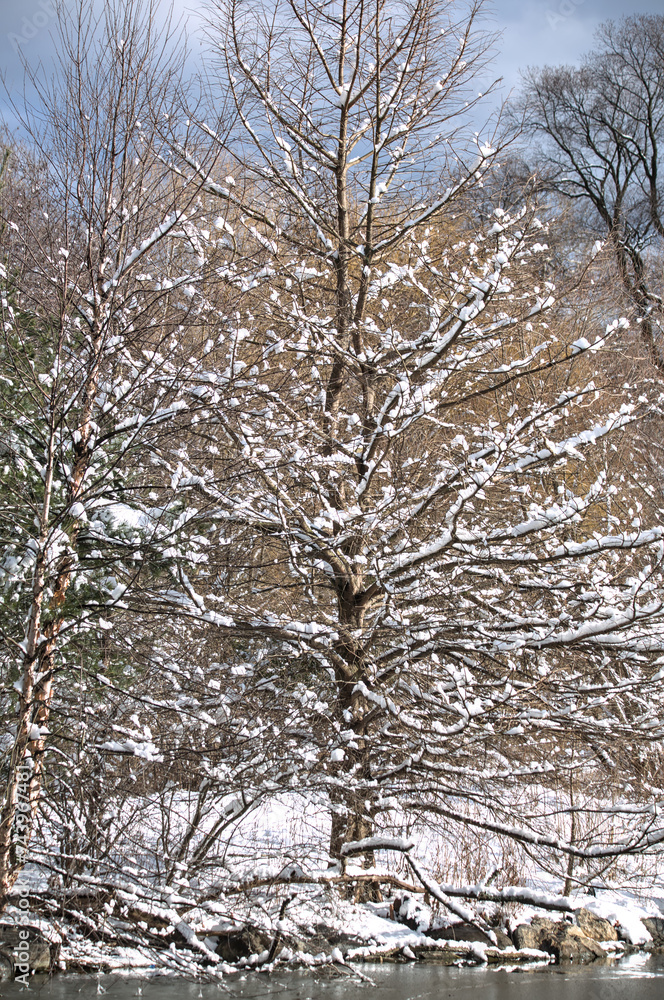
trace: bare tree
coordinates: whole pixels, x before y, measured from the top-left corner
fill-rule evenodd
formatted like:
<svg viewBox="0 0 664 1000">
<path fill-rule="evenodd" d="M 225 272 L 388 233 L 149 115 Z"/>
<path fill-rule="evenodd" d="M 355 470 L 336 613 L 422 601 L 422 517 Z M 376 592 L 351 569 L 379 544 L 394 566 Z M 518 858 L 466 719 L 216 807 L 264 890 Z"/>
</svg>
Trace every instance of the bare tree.
<svg viewBox="0 0 664 1000">
<path fill-rule="evenodd" d="M 664 138 L 664 87 L 660 70 L 664 56 L 664 19 L 662 15 L 635 15 L 600 26 L 595 49 L 585 57 L 579 69 L 567 66 L 532 70 L 527 73 L 522 104 L 530 134 L 544 139 L 540 163 L 542 187 L 562 194 L 588 208 L 591 223 L 602 238 L 608 240 L 623 290 L 634 309 L 637 324 L 651 362 L 664 371 L 664 356 L 661 345 L 662 291 L 658 277 L 664 229 L 662 214 L 661 145 Z"/>
</svg>

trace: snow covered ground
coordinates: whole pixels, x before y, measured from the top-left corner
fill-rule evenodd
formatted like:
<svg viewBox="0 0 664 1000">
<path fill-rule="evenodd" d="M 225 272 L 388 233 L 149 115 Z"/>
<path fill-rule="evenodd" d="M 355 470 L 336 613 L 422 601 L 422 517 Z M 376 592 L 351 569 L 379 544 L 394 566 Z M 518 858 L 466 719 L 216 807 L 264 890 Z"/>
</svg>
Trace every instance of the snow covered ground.
<svg viewBox="0 0 664 1000">
<path fill-rule="evenodd" d="M 458 916 L 425 892 L 399 850 L 377 850 L 375 867 L 367 870 L 350 857 L 343 867 L 330 868 L 326 851 L 327 813 L 294 795 L 275 798 L 240 821 L 223 847 L 223 865 L 208 871 L 205 881 L 187 877 L 184 865 L 176 884 L 165 885 L 134 861 L 111 880 L 83 874 L 78 881 L 91 898 L 81 899 L 82 888 L 72 891 L 64 918 L 62 901 L 49 887 L 47 870 L 31 864 L 24 871 L 16 889 L 27 888 L 42 901 L 38 912 L 31 913 L 31 924 L 59 948 L 59 963 L 67 968 L 138 969 L 163 968 L 186 975 L 204 965 L 212 976 L 229 972 L 232 967 L 219 945 L 221 940 L 241 940 L 234 967 L 263 965 L 270 960 L 307 965 L 334 962 L 357 962 L 376 956 L 411 960 L 437 948 L 449 961 L 476 963 L 495 959 L 487 942 L 436 940 L 430 934 L 460 921 Z M 664 883 L 657 873 L 632 872 L 632 884 L 596 889 L 594 896 L 581 891 L 561 901 L 561 881 L 531 865 L 523 868 L 519 887 L 501 880 L 500 870 L 490 887 L 502 887 L 511 898 L 502 902 L 454 898 L 480 925 L 508 935 L 537 916 L 560 921 L 566 916 L 550 907 L 563 903 L 571 920 L 573 911 L 583 907 L 614 925 L 623 943 L 612 951 L 654 945 L 642 918 L 664 917 Z M 498 860 L 504 848 L 496 841 L 484 844 L 485 873 L 476 871 L 478 863 L 461 844 L 457 855 L 437 830 L 392 830 L 396 848 L 413 843 L 418 863 L 439 889 L 448 891 L 463 882 L 468 892 L 481 890 L 495 870 L 487 863 Z M 356 902 L 344 897 L 355 888 L 354 877 L 383 876 L 383 902 Z M 18 921 L 19 909 L 10 906 L 2 922 Z M 149 827 L 142 812 L 143 848 L 149 847 Z M 537 952 L 527 957 L 548 963 L 550 956 Z M 524 892 L 542 906 L 523 903 Z M 517 960 L 506 951 L 503 961 Z M 410 832 L 407 841 L 394 835 Z"/>
</svg>

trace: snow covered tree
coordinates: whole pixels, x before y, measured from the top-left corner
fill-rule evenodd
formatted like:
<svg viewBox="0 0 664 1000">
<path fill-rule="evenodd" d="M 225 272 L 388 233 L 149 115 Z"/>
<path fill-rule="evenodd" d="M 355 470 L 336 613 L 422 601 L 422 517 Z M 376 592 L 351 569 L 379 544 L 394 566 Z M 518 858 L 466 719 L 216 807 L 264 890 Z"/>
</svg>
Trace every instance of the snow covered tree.
<svg viewBox="0 0 664 1000">
<path fill-rule="evenodd" d="M 247 251 L 252 244 L 264 254 L 262 277 L 246 283 L 246 303 L 221 327 L 228 358 L 220 381 L 233 383 L 222 406 L 210 384 L 207 433 L 224 473 L 200 487 L 224 527 L 215 573 L 192 581 L 191 613 L 252 646 L 254 673 L 265 681 L 265 705 L 282 709 L 283 755 L 291 758 L 289 785 L 327 803 L 332 813 L 330 855 L 340 859 L 347 843 L 361 841 L 406 814 L 436 816 L 572 856 L 600 858 L 646 848 L 663 838 L 647 811 L 657 789 L 642 785 L 640 802 L 624 806 L 629 828 L 619 848 L 612 843 L 620 811 L 608 802 L 605 818 L 581 845 L 558 835 L 547 795 L 566 746 L 575 743 L 574 774 L 589 773 L 627 794 L 629 775 L 620 773 L 630 754 L 661 737 L 661 677 L 651 660 L 662 648 L 662 528 L 641 523 L 640 506 L 611 467 L 612 442 L 657 401 L 657 389 L 612 384 L 596 361 L 623 321 L 588 336 L 573 298 L 556 305 L 545 230 L 525 204 L 509 214 L 497 202 L 490 225 L 475 231 L 464 223 L 464 198 L 483 181 L 499 152 L 472 132 L 473 76 L 483 65 L 487 42 L 477 29 L 479 8 L 417 0 L 393 5 L 380 0 L 278 0 L 260 5 L 230 0 L 219 7 L 214 31 L 240 127 L 229 149 L 239 161 L 232 177 L 215 177 L 183 143 L 178 147 L 181 176 L 197 180 L 226 211 L 220 222 Z M 225 568 L 223 552 L 244 552 L 244 567 Z M 199 122 L 203 134 L 216 143 L 214 122 Z"/>
<path fill-rule="evenodd" d="M 193 513 L 181 501 L 163 447 L 192 416 L 196 398 L 182 396 L 204 350 L 193 327 L 197 322 L 196 282 L 201 276 L 204 258 L 193 219 L 195 195 L 172 183 L 163 134 L 173 111 L 180 64 L 171 27 L 157 29 L 153 6 L 136 3 L 105 5 L 101 16 L 87 2 L 59 13 L 57 47 L 59 64 L 51 83 L 34 77 L 36 109 L 24 111 L 24 143 L 9 150 L 2 194 L 2 339 L 0 343 L 0 574 L 3 693 L 3 802 L 0 817 L 0 899 L 4 899 L 25 859 L 40 798 L 48 732 L 70 743 L 85 731 L 85 717 L 50 717 L 57 677 L 68 685 L 73 664 L 80 670 L 100 662 L 113 614 L 146 586 L 174 586 L 181 556 L 195 562 L 200 545 L 187 528 Z"/>
<path fill-rule="evenodd" d="M 606 361 L 625 321 L 597 328 L 587 289 L 556 290 L 556 261 L 532 205 L 486 182 L 501 158 L 501 140 L 475 134 L 480 99 L 472 86 L 489 53 L 476 5 L 370 0 L 275 0 L 262 6 L 230 0 L 220 5 L 211 38 L 219 43 L 224 110 L 218 122 L 191 109 L 183 117 L 154 39 L 152 8 L 122 4 L 94 27 L 88 6 L 63 26 L 61 72 L 27 155 L 11 153 L 2 198 L 2 286 L 0 554 L 5 801 L 0 822 L 0 896 L 10 892 L 42 803 L 37 857 L 66 886 L 93 867 L 98 884 L 115 887 L 127 860 L 140 893 L 193 905 L 233 872 L 229 842 L 234 824 L 260 801 L 291 792 L 332 817 L 324 854 L 343 870 L 347 857 L 393 846 L 426 878 L 400 833 L 418 823 L 515 841 L 568 881 L 586 880 L 617 857 L 659 848 L 657 744 L 662 734 L 662 529 L 651 520 L 659 502 L 641 464 L 625 467 L 633 427 L 661 407 L 658 384 L 631 382 Z M 47 746 L 63 761 L 43 788 Z M 467 886 L 432 887 L 433 896 L 473 895 Z"/>
</svg>

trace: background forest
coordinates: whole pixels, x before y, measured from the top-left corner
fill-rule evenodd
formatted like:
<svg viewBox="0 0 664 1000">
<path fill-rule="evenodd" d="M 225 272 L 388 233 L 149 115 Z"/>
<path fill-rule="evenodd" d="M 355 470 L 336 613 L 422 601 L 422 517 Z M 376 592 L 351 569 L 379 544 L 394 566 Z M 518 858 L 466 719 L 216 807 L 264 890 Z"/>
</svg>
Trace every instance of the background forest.
<svg viewBox="0 0 664 1000">
<path fill-rule="evenodd" d="M 413 879 L 451 912 L 477 919 L 460 899 L 538 900 L 538 878 L 561 898 L 592 885 L 651 889 L 661 873 L 664 646 L 662 487 L 662 193 L 659 152 L 664 135 L 664 17 L 645 16 L 605 25 L 584 65 L 531 72 L 518 96 L 498 112 L 492 91 L 477 95 L 495 41 L 485 32 L 481 4 L 416 0 L 222 0 L 210 7 L 205 66 L 194 80 L 177 31 L 142 0 L 96 6 L 83 2 L 59 7 L 56 73 L 35 77 L 19 131 L 4 133 L 0 199 L 0 636 L 1 906 L 9 907 L 22 877 L 43 914 L 64 914 L 98 937 L 153 943 L 199 907 L 225 918 L 243 905 L 280 910 L 282 882 L 331 886 L 350 899 L 379 902 L 389 885 Z"/>
</svg>

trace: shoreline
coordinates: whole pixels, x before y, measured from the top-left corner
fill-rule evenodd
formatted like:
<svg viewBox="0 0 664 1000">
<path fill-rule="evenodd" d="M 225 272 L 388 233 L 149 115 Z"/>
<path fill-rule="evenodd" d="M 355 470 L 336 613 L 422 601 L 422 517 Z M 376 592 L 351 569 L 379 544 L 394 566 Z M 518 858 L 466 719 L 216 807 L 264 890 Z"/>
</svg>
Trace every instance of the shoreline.
<svg viewBox="0 0 664 1000">
<path fill-rule="evenodd" d="M 421 899 L 395 897 L 384 903 L 352 903 L 328 896 L 325 900 L 301 894 L 280 905 L 281 918 L 261 925 L 248 919 L 250 911 L 220 918 L 211 911 L 225 906 L 193 907 L 185 917 L 162 908 L 135 905 L 126 915 L 131 919 L 107 922 L 105 935 L 89 913 L 69 907 L 56 917 L 12 905 L 0 919 L 0 978 L 25 984 L 34 975 L 166 974 L 214 982 L 240 972 L 333 968 L 357 975 L 364 964 L 406 963 L 505 968 L 562 965 L 617 965 L 633 954 L 664 954 L 664 916 L 654 902 L 649 907 L 601 901 L 592 910 L 583 905 L 558 920 L 533 908 L 513 907 L 511 913 L 495 910 L 486 934 L 474 925 L 439 917 Z M 596 911 L 620 914 L 613 922 Z M 21 963 L 13 960 L 21 943 Z M 582 900 L 592 906 L 592 897 Z"/>
</svg>

